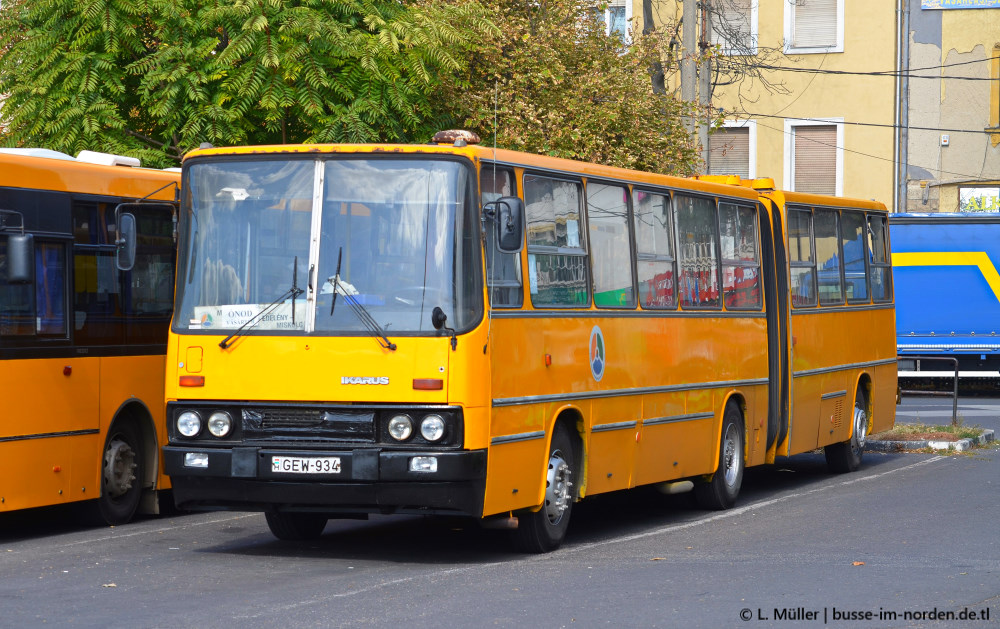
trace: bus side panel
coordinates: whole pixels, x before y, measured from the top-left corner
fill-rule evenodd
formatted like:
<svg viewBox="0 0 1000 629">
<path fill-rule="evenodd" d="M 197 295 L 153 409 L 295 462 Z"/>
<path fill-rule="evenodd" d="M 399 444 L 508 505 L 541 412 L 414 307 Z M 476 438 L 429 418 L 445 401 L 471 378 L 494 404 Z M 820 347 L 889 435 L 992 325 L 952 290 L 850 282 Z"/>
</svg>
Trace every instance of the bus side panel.
<svg viewBox="0 0 1000 629">
<path fill-rule="evenodd" d="M 99 358 L 68 358 L 60 359 L 0 360 L 0 381 L 4 382 L 6 394 L 3 411 L 0 415 L 0 438 L 5 440 L 0 466 L 0 510 L 28 508 L 72 501 L 99 495 L 99 469 L 96 462 L 90 476 L 78 463 L 81 452 L 93 452 L 99 438 L 98 396 L 100 371 Z M 85 486 L 89 493 L 80 491 Z"/>
<path fill-rule="evenodd" d="M 32 436 L 99 429 L 98 398 L 100 371 L 100 358 L 60 358 L 54 359 L 0 360 L 0 381 L 4 382 L 5 396 L 3 413 L 0 417 L 0 438 Z"/>
<path fill-rule="evenodd" d="M 689 444 L 697 430 L 693 420 L 685 419 L 676 419 L 685 415 L 685 392 L 648 394 L 643 397 L 643 416 L 644 422 L 640 430 L 640 438 L 635 459 L 635 467 L 633 472 L 634 486 L 643 485 L 681 477 L 680 463 L 686 453 L 690 452 Z M 664 417 L 666 423 L 654 423 L 646 425 L 647 420 L 656 420 Z"/>
<path fill-rule="evenodd" d="M 885 374 L 883 362 L 891 369 L 895 369 L 895 350 L 890 336 L 884 332 L 892 327 L 893 310 L 889 306 L 857 309 L 832 308 L 825 312 L 800 313 L 792 317 L 793 357 L 793 407 L 788 454 L 792 455 L 850 439 L 854 402 L 862 372 L 873 373 L 876 368 Z M 887 375 L 885 380 L 873 379 L 876 395 L 883 400 L 895 395 L 895 378 Z M 879 406 L 890 418 L 894 416 L 894 405 L 886 409 L 884 400 Z"/>
<path fill-rule="evenodd" d="M 537 405 L 508 407 L 495 409 L 492 422 L 496 443 L 491 444 L 488 450 L 486 484 L 483 512 L 484 516 L 539 505 L 544 491 L 543 476 L 550 434 L 546 430 L 544 415 L 545 405 Z M 509 442 L 503 439 L 517 439 Z"/>
<path fill-rule="evenodd" d="M 874 398 L 872 402 L 872 425 L 870 429 L 870 434 L 874 434 L 891 429 L 894 425 L 896 405 L 897 375 L 897 366 L 893 364 L 877 366 L 874 371 Z"/>
<path fill-rule="evenodd" d="M 585 422 L 589 431 L 588 462 L 586 478 L 587 495 L 628 488 L 633 485 L 631 476 L 639 434 L 637 421 L 642 414 L 642 401 L 640 396 L 628 396 L 593 400 L 590 405 L 590 411 Z M 615 426 L 622 423 L 627 425 Z"/>
<path fill-rule="evenodd" d="M 0 512 L 59 504 L 99 497 L 100 485 L 91 482 L 81 483 L 77 480 L 78 473 L 96 464 L 92 452 L 99 450 L 100 435 L 95 434 L 14 441 L 3 444 L 3 455 L 0 459 Z"/>
</svg>

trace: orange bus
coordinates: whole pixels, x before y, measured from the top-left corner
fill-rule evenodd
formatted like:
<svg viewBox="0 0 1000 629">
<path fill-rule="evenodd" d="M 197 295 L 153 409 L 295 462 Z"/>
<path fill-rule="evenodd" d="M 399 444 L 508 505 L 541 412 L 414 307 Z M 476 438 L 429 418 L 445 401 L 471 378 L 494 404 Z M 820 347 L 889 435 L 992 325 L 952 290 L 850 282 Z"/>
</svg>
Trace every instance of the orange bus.
<svg viewBox="0 0 1000 629">
<path fill-rule="evenodd" d="M 163 391 L 164 359 L 173 293 L 175 199 L 180 173 L 144 168 L 133 158 L 86 151 L 75 157 L 43 149 L 0 149 L 0 378 L 6 391 L 0 414 L 0 512 L 90 500 L 102 520 L 112 525 L 127 522 L 137 510 L 157 511 L 156 491 L 168 486 L 169 480 L 161 471 L 158 450 L 165 440 Z M 121 272 L 115 262 L 124 252 L 134 254 L 134 266 Z M 137 237 L 124 240 L 117 226 L 128 221 Z"/>
<path fill-rule="evenodd" d="M 728 508 L 737 499 L 745 466 L 822 447 L 834 471 L 858 467 L 866 434 L 892 426 L 894 416 L 895 350 L 885 207 L 877 203 L 776 192 L 764 181 L 732 183 L 670 177 L 484 147 L 468 134 L 448 133 L 429 146 L 323 145 L 210 148 L 194 151 L 184 160 L 175 308 L 167 359 L 168 443 L 163 456 L 179 508 L 262 510 L 274 535 L 284 540 L 319 537 L 329 519 L 387 512 L 461 514 L 510 530 L 519 548 L 535 553 L 554 549 L 564 540 L 573 504 L 584 497 L 649 484 L 684 483 L 706 508 Z"/>
</svg>

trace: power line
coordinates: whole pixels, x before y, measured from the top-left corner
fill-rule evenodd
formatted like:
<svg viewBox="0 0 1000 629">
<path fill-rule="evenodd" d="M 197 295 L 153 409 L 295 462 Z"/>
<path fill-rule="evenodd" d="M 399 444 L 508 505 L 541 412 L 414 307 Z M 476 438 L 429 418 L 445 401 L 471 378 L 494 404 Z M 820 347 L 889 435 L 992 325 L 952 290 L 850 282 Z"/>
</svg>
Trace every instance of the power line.
<svg viewBox="0 0 1000 629">
<path fill-rule="evenodd" d="M 920 130 L 951 133 L 967 133 L 979 135 L 997 133 L 997 131 L 984 129 L 980 130 L 959 129 L 955 129 L 931 127 L 923 127 L 908 125 L 905 128 L 909 130 Z M 817 118 L 771 115 L 744 111 L 740 112 L 735 110 L 730 113 L 737 116 L 744 115 L 755 118 L 791 119 L 816 122 L 829 122 L 829 120 L 821 118 Z M 864 126 L 886 128 L 901 128 L 900 125 L 877 123 L 843 121 L 838 124 L 858 126 Z"/>
<path fill-rule="evenodd" d="M 830 70 L 818 68 L 807 68 L 792 66 L 785 66 L 765 64 L 755 64 L 755 67 L 769 70 L 819 74 L 863 76 L 883 76 L 895 78 L 910 78 L 947 80 L 996 81 L 997 77 L 973 77 L 938 75 L 922 75 L 913 73 L 954 67 L 976 63 L 990 62 L 1000 58 L 1000 56 L 995 56 L 982 59 L 909 69 L 905 73 L 894 70 L 880 71 L 865 71 Z M 726 65 L 726 57 L 722 57 L 716 63 L 721 66 Z"/>
</svg>

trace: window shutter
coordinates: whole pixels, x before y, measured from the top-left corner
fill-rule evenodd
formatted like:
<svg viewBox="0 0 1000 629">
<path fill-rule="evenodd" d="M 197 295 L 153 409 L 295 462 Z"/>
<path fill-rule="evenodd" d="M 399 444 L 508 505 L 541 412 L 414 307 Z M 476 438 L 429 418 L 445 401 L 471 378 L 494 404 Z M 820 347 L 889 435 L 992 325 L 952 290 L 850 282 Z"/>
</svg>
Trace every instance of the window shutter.
<svg viewBox="0 0 1000 629">
<path fill-rule="evenodd" d="M 749 128 L 728 128 L 717 130 L 709 136 L 709 166 L 708 173 L 715 175 L 738 175 L 743 178 L 749 178 Z"/>
<path fill-rule="evenodd" d="M 837 130 L 836 125 L 794 126 L 794 185 L 793 189 L 798 192 L 834 195 L 836 191 L 836 146 Z"/>
<path fill-rule="evenodd" d="M 837 45 L 837 0 L 795 0 L 794 6 L 792 46 L 796 48 L 828 47 Z"/>
<path fill-rule="evenodd" d="M 752 0 L 729 0 L 721 5 L 713 7 L 711 44 L 716 45 L 721 45 L 723 49 L 733 49 L 742 50 L 751 49 L 757 44 L 753 40 L 751 17 L 751 8 Z"/>
</svg>

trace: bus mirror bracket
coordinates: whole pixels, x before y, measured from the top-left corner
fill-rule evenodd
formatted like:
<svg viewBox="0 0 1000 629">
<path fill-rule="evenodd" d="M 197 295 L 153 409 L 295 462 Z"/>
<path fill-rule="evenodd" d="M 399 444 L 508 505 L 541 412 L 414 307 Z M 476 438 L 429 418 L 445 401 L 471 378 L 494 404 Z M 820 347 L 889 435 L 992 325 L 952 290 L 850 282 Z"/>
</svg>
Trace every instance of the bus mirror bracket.
<svg viewBox="0 0 1000 629">
<path fill-rule="evenodd" d="M 24 232 L 24 217 L 19 212 L 8 210 L 0 210 L 0 230 L 16 230 L 21 233 L 11 233 L 7 238 L 7 282 L 14 284 L 31 284 L 34 280 L 34 248 L 33 235 Z M 20 226 L 7 226 L 7 220 L 12 217 L 18 217 Z"/>
<path fill-rule="evenodd" d="M 497 248 L 501 253 L 510 254 L 519 253 L 523 245 L 523 231 L 524 203 L 520 198 L 507 196 L 483 205 L 483 215 L 496 223 Z"/>
</svg>

